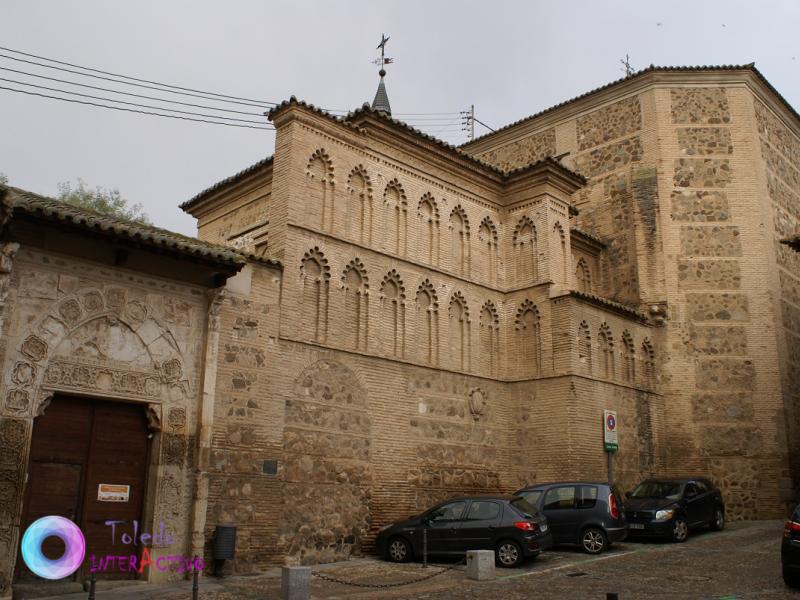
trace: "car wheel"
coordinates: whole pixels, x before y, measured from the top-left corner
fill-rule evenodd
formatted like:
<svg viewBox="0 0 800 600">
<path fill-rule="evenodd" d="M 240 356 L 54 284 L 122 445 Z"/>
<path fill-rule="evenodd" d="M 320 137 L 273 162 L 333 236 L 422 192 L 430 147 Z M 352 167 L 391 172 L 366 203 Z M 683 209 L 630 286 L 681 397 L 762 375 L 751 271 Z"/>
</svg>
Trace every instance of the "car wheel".
<svg viewBox="0 0 800 600">
<path fill-rule="evenodd" d="M 784 565 L 782 569 L 783 578 L 784 582 L 787 586 L 795 588 L 800 587 L 800 577 L 794 572 L 790 570 Z"/>
<path fill-rule="evenodd" d="M 521 546 L 516 542 L 509 539 L 499 542 L 495 550 L 496 561 L 501 567 L 512 568 L 517 566 L 522 562 L 523 556 Z"/>
<path fill-rule="evenodd" d="M 683 519 L 679 518 L 674 520 L 672 530 L 672 541 L 680 543 L 684 542 L 688 539 L 689 531 L 687 522 Z"/>
<path fill-rule="evenodd" d="M 581 546 L 586 553 L 593 554 L 598 554 L 604 551 L 608 546 L 605 534 L 601 529 L 592 527 L 584 530 L 581 536 Z"/>
<path fill-rule="evenodd" d="M 387 550 L 387 556 L 390 561 L 398 563 L 401 563 L 409 561 L 412 553 L 410 544 L 404 539 L 400 537 L 390 539 Z"/>
<path fill-rule="evenodd" d="M 724 528 L 725 524 L 725 519 L 723 510 L 721 508 L 717 508 L 714 513 L 714 517 L 710 525 L 711 529 L 715 531 L 720 531 Z"/>
</svg>

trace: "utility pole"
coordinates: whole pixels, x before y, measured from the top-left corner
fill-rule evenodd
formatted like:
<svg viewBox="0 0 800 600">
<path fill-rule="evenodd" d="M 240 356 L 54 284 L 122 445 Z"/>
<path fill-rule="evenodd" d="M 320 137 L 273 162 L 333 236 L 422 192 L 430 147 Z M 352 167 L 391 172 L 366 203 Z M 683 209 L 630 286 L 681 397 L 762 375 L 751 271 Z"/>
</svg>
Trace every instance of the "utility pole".
<svg viewBox="0 0 800 600">
<path fill-rule="evenodd" d="M 626 77 L 633 75 L 634 69 L 630 62 L 628 53 L 626 54 L 624 59 L 620 59 L 621 64 L 623 65 L 622 69 Z"/>
<path fill-rule="evenodd" d="M 474 103 L 468 111 L 461 111 L 462 119 L 462 130 L 467 132 L 468 137 L 470 141 L 474 139 L 474 127 L 475 123 L 474 110 Z"/>
</svg>

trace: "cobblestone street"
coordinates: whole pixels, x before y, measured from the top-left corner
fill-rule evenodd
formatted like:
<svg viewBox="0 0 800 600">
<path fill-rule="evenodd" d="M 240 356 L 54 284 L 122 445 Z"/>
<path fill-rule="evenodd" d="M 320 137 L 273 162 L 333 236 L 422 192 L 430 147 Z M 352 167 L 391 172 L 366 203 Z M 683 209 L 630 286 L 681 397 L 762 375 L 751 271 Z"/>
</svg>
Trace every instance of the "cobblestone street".
<svg viewBox="0 0 800 600">
<path fill-rule="evenodd" d="M 312 581 L 312 599 L 394 599 L 417 598 L 426 600 L 555 598 L 606 599 L 606 592 L 617 592 L 621 600 L 653 598 L 668 599 L 714 598 L 722 600 L 800 598 L 800 594 L 784 587 L 780 571 L 780 545 L 782 522 L 775 521 L 736 522 L 720 533 L 698 532 L 684 544 L 654 543 L 624 543 L 615 545 L 611 551 L 598 557 L 590 557 L 573 548 L 560 547 L 517 569 L 498 569 L 496 581 L 476 582 L 467 580 L 461 565 L 427 581 L 407 586 L 381 589 L 368 589 L 331 583 L 314 577 Z M 424 571 L 419 563 L 395 565 L 371 557 L 321 567 L 315 570 L 337 578 L 372 584 L 401 582 L 418 578 L 450 564 L 437 563 Z M 280 575 L 276 570 L 258 577 L 233 577 L 221 581 L 210 579 L 204 580 L 200 595 L 201 600 L 272 600 L 280 597 Z M 98 592 L 97 600 L 137 600 L 147 598 L 162 600 L 180 600 L 191 598 L 190 586 L 188 582 L 172 587 L 141 586 Z M 85 593 L 60 597 L 77 600 L 85 598 Z"/>
</svg>

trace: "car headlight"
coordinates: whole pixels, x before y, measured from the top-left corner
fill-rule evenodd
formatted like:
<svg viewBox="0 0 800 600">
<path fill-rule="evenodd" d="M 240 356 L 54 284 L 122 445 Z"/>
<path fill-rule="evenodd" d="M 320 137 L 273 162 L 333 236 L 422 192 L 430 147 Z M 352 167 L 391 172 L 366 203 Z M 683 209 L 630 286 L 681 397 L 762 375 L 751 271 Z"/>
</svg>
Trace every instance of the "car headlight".
<svg viewBox="0 0 800 600">
<path fill-rule="evenodd" d="M 656 511 L 655 520 L 658 521 L 665 521 L 670 519 L 674 516 L 675 510 L 673 509 L 667 509 L 663 510 Z"/>
<path fill-rule="evenodd" d="M 382 527 L 378 530 L 378 533 L 380 533 L 388 529 L 393 526 L 393 522 Z"/>
</svg>

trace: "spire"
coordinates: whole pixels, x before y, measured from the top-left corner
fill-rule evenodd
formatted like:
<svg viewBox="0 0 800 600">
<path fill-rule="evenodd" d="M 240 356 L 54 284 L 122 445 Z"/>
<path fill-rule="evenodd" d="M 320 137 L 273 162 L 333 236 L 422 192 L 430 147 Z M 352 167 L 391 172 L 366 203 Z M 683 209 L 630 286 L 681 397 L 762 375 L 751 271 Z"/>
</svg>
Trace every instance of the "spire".
<svg viewBox="0 0 800 600">
<path fill-rule="evenodd" d="M 372 103 L 372 109 L 384 112 L 391 116 L 391 109 L 388 96 L 384 82 L 384 77 L 387 72 L 383 69 L 379 70 L 380 80 L 375 97 Z"/>
<path fill-rule="evenodd" d="M 374 62 L 382 67 L 379 69 L 380 80 L 375 97 L 372 103 L 372 109 L 384 112 L 388 115 L 391 115 L 391 109 L 384 81 L 385 73 L 384 65 L 392 63 L 394 59 L 385 57 L 385 46 L 390 38 L 382 34 L 382 38 L 381 42 L 376 49 L 381 49 L 381 57 Z"/>
</svg>

